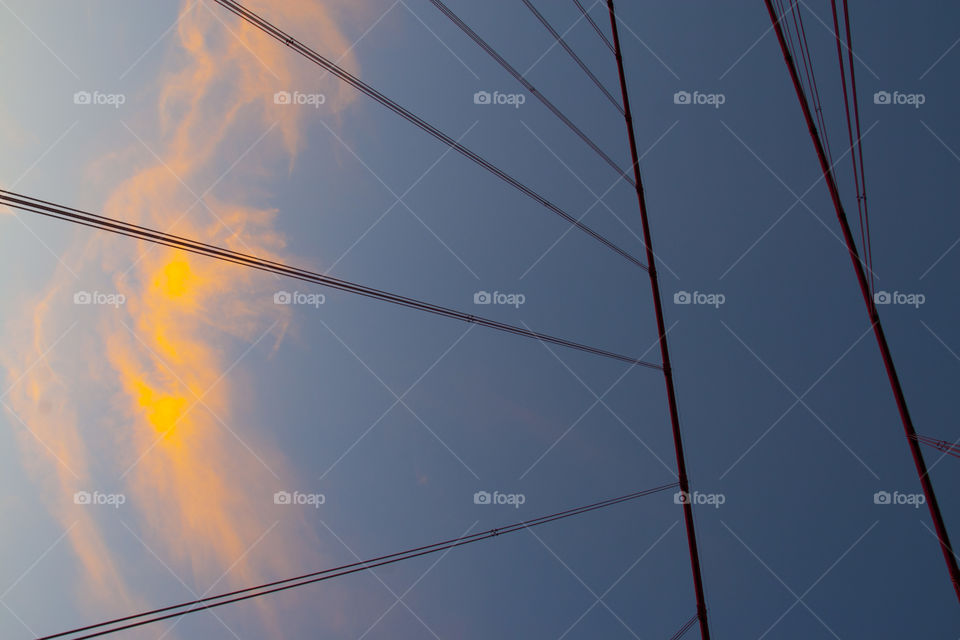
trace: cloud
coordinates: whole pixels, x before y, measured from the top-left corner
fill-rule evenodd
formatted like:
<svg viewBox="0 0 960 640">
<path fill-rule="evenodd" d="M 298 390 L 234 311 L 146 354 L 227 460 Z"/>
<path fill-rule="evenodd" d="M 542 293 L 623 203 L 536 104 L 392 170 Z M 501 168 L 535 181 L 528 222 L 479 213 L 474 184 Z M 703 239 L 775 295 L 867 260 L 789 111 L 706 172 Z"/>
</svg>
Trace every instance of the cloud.
<svg viewBox="0 0 960 640">
<path fill-rule="evenodd" d="M 295 475 L 264 433 L 238 415 L 238 401 L 250 393 L 230 378 L 257 343 L 279 339 L 288 321 L 289 307 L 272 304 L 277 282 L 271 275 L 126 239 L 85 234 L 62 258 L 80 278 L 63 269 L 11 327 L 3 360 L 12 389 L 6 401 L 25 425 L 19 436 L 25 467 L 36 481 L 51 513 L 65 529 L 80 566 L 83 598 L 128 609 L 136 604 L 133 590 L 123 574 L 124 556 L 105 542 L 105 524 L 95 511 L 72 502 L 73 493 L 101 485 L 125 493 L 124 520 L 136 526 L 145 544 L 202 591 L 229 570 L 222 582 L 240 585 L 299 571 L 305 560 L 318 562 L 314 536 L 306 522 L 277 524 L 271 493 Z M 309 107 L 277 104 L 276 91 L 322 92 L 327 120 L 350 106 L 352 92 L 271 39 L 209 3 L 186 0 L 160 77 L 156 79 L 156 107 L 123 116 L 131 147 L 91 161 L 88 169 L 96 183 L 110 183 L 102 210 L 107 215 L 278 260 L 285 248 L 277 223 L 278 212 L 255 203 L 279 167 L 289 166 L 303 143 L 304 118 L 316 113 Z M 279 24 L 292 25 L 325 52 L 355 68 L 343 26 L 359 19 L 365 10 L 355 3 L 301 0 L 272 3 L 261 0 L 249 6 Z M 119 307 L 73 305 L 73 294 L 95 284 L 123 297 Z M 110 179 L 123 169 L 127 177 L 118 183 Z"/>
</svg>

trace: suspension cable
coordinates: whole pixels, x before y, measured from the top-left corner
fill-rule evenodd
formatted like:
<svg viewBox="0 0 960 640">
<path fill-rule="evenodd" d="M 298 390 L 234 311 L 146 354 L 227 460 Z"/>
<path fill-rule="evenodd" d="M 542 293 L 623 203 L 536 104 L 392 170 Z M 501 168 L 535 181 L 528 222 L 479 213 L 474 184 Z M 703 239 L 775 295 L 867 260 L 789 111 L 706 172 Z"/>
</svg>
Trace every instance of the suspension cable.
<svg viewBox="0 0 960 640">
<path fill-rule="evenodd" d="M 812 140 L 843 234 L 867 311 L 884 364 L 912 456 L 940 546 L 956 596 L 960 601 L 960 567 L 954 554 L 927 467 L 917 441 L 917 436 L 890 350 L 850 226 L 842 204 L 834 176 L 815 126 L 806 97 L 802 88 L 796 66 L 787 48 L 783 33 L 771 0 L 764 0 L 774 29 Z"/>
<path fill-rule="evenodd" d="M 914 438 L 920 443 L 932 447 L 949 455 L 960 458 L 960 443 L 936 439 L 928 436 L 918 435 Z"/>
<path fill-rule="evenodd" d="M 589 13 L 579 0 L 572 0 L 581 13 L 611 52 L 615 53 L 614 47 L 597 23 L 589 14 Z"/>
<path fill-rule="evenodd" d="M 679 640 L 686 635 L 690 628 L 692 628 L 697 621 L 698 617 L 695 613 L 673 636 L 671 636 L 670 640 Z"/>
<path fill-rule="evenodd" d="M 520 522 L 478 533 L 458 537 L 328 569 L 302 574 L 298 576 L 269 582 L 112 619 L 37 638 L 36 640 L 52 640 L 69 636 L 75 636 L 70 640 L 86 640 L 149 624 L 267 595 L 335 578 L 466 545 L 490 538 L 528 529 L 637 499 L 677 487 L 677 482 L 667 484 Z M 73 635 L 96 629 L 99 631 L 78 637 Z"/>
<path fill-rule="evenodd" d="M 640 260 L 588 226 L 549 200 L 473 151 L 350 73 L 335 63 L 303 44 L 287 33 L 234 0 L 213 0 L 229 11 L 305 58 L 314 63 L 405 119 L 515 188 L 582 231 L 642 269 L 648 268 Z"/>
<path fill-rule="evenodd" d="M 572 131 L 578 136 L 589 146 L 628 183 L 633 185 L 634 181 L 621 167 L 578 127 L 549 100 L 528 81 L 525 76 L 509 63 L 490 45 L 440 0 L 429 0 L 435 6 L 464 33 L 476 43 L 495 60 L 498 64 L 518 81 Z"/>
<path fill-rule="evenodd" d="M 834 29 L 836 36 L 836 46 L 840 72 L 841 84 L 843 95 L 846 124 L 850 148 L 859 224 L 862 249 L 869 269 L 869 253 L 866 234 L 866 226 L 864 218 L 863 203 L 861 196 L 858 156 L 859 150 L 854 135 L 848 89 L 846 78 L 845 62 L 840 35 L 840 31 L 838 11 L 836 0 L 831 0 Z"/>
<path fill-rule="evenodd" d="M 601 349 L 441 306 L 273 261 L 145 227 L 0 189 L 0 203 L 19 210 L 67 221 L 89 227 L 150 242 L 300 280 L 422 311 L 487 327 L 513 334 L 578 350 L 648 368 L 661 369 L 660 365 L 614 352 Z"/>
<path fill-rule="evenodd" d="M 671 366 L 659 283 L 656 268 L 649 217 L 639 165 L 635 131 L 632 116 L 616 17 L 613 0 L 607 0 L 622 98 L 624 106 L 624 116 L 636 185 L 636 192 L 648 264 L 652 298 L 658 331 L 664 381 L 665 385 L 677 466 L 677 473 L 681 491 L 688 494 L 690 490 L 679 417 L 679 412 Z M 682 504 L 694 590 L 702 640 L 709 640 L 710 636 L 706 603 L 691 501 L 687 500 Z"/>
<path fill-rule="evenodd" d="M 525 5 L 538 20 L 551 34 L 555 40 L 568 54 L 607 98 L 622 115 L 624 113 L 624 109 L 618 101 L 595 75 L 577 54 L 573 50 L 561 35 L 546 19 L 535 7 L 529 0 L 521 0 Z"/>
</svg>

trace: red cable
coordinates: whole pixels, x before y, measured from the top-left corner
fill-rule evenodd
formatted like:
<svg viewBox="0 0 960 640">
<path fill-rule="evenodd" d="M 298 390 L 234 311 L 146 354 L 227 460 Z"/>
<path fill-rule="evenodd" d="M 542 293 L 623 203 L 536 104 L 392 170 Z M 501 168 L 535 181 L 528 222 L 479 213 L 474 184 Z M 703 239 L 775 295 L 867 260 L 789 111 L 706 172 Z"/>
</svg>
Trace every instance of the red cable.
<svg viewBox="0 0 960 640">
<path fill-rule="evenodd" d="M 661 357 L 677 465 L 677 472 L 681 491 L 689 494 L 689 484 L 684 453 L 677 401 L 670 360 L 659 282 L 657 274 L 648 214 L 639 164 L 639 159 L 620 42 L 613 0 L 607 0 L 621 92 L 639 210 L 648 265 Z M 682 506 L 683 510 L 696 602 L 702 640 L 709 640 L 710 636 L 693 512 L 690 501 L 685 501 Z"/>
<path fill-rule="evenodd" d="M 800 31 L 803 46 L 805 64 L 808 68 L 808 82 L 811 87 L 811 92 L 819 122 L 819 126 L 823 136 L 830 165 L 833 166 L 832 152 L 828 134 L 825 123 L 820 96 L 806 35 L 802 17 L 802 12 L 795 2 L 794 7 L 795 19 Z"/>
<path fill-rule="evenodd" d="M 956 596 L 960 601 L 960 568 L 953 553 L 948 534 L 917 438 L 902 388 L 869 286 L 831 168 L 828 162 L 804 93 L 795 64 L 789 52 L 771 0 L 764 0 L 798 99 L 840 224 L 861 292 L 882 358 L 921 485 Z"/>
<path fill-rule="evenodd" d="M 916 438 L 918 442 L 937 449 L 952 456 L 960 458 L 960 445 L 948 441 L 935 439 L 927 436 L 918 435 Z"/>
<path fill-rule="evenodd" d="M 865 258 L 869 255 L 863 209 L 862 205 L 860 183 L 858 172 L 858 152 L 853 132 L 844 63 L 844 59 L 840 37 L 840 31 L 836 0 L 831 0 L 833 14 L 834 30 L 836 35 L 837 55 L 838 55 L 848 137 L 852 162 L 861 239 L 861 245 L 863 249 Z"/>
<path fill-rule="evenodd" d="M 847 0 L 843 0 L 844 15 L 851 82 L 857 138 L 858 156 L 860 164 L 860 183 L 862 188 L 863 212 L 866 240 L 865 257 L 868 267 L 872 291 L 874 287 L 874 277 L 872 257 L 872 248 L 865 178 L 865 173 L 862 146 L 862 138 L 855 75 L 851 31 Z"/>
</svg>

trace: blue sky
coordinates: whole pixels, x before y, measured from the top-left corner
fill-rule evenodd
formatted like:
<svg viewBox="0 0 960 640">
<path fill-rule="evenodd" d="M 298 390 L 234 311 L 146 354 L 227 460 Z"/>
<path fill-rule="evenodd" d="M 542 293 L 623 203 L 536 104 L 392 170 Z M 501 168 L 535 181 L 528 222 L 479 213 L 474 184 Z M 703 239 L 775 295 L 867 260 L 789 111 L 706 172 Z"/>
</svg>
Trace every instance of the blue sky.
<svg viewBox="0 0 960 640">
<path fill-rule="evenodd" d="M 30 637 L 149 607 L 473 532 L 673 481 L 675 462 L 660 373 L 265 275 L 240 274 L 230 265 L 186 282 L 188 301 L 153 307 L 154 252 L 123 279 L 143 249 L 127 238 L 99 238 L 64 223 L 20 215 L 1 217 L 6 405 L 3 413 L 0 629 L 4 637 Z M 763 3 L 620 3 L 621 33 L 671 346 L 691 485 L 724 503 L 695 507 L 708 608 L 715 637 L 947 637 L 959 634 L 960 616 L 925 506 L 874 504 L 876 491 L 919 494 L 917 479 L 819 167 Z M 0 101 L 3 187 L 76 207 L 162 224 L 179 217 L 182 233 L 262 249 L 290 264 L 654 361 L 656 330 L 646 274 L 417 129 L 265 38 L 237 48 L 241 27 L 213 3 L 63 5 L 56 14 L 33 2 L 4 0 L 0 34 L 5 92 Z M 590 515 L 311 587 L 130 635 L 134 637 L 492 637 L 669 637 L 695 612 L 681 509 L 666 492 Z M 878 290 L 924 294 L 922 306 L 886 305 L 880 311 L 919 433 L 956 440 L 952 391 L 960 378 L 960 336 L 954 292 L 960 219 L 951 214 L 960 150 L 953 81 L 960 69 L 956 6 L 932 2 L 918 7 L 888 1 L 851 4 Z M 521 106 L 474 104 L 475 92 L 523 93 L 523 89 L 425 0 L 250 5 L 331 59 L 336 57 L 361 78 L 569 211 L 634 254 L 643 253 L 633 190 L 530 95 Z M 624 167 L 629 164 L 623 119 L 520 2 L 450 2 L 449 6 Z M 214 387 L 179 448 L 150 450 L 150 415 L 124 380 L 132 362 L 159 386 Z M 835 158 L 847 148 L 828 3 L 802 4 Z M 614 59 L 571 2 L 535 2 L 611 92 L 617 88 Z M 211 154 L 182 172 L 169 156 L 172 132 L 192 115 L 212 129 L 239 94 L 246 101 L 226 132 L 207 148 L 200 127 L 186 148 Z M 183 71 L 202 68 L 177 31 L 196 22 L 217 65 L 199 106 L 189 106 L 190 85 L 168 104 L 161 99 Z M 948 529 L 957 537 L 956 460 L 925 449 Z M 163 187 L 128 212 L 116 196 L 149 169 L 163 176 Z M 165 351 L 149 330 L 158 317 L 189 345 L 204 344 L 202 358 Z M 126 496 L 122 506 L 76 505 L 66 488 Z M 77 291 L 128 294 L 121 307 L 72 304 Z M 524 495 L 522 507 L 474 504 L 477 490 Z M 121 107 L 74 104 L 77 90 L 125 96 Z M 478 291 L 523 294 L 523 305 L 473 305 Z M 277 291 L 326 295 L 319 306 L 272 304 Z M 877 90 L 925 96 L 922 106 L 874 104 Z M 276 106 L 277 91 L 325 95 L 325 104 Z M 721 106 L 675 104 L 678 90 L 725 96 Z M 673 304 L 678 292 L 723 294 L 722 306 Z M 324 496 L 319 506 L 274 504 L 277 490 Z M 855 206 L 849 164 L 841 161 L 837 174 L 848 212 Z M 605 6 L 586 2 L 594 18 L 607 29 Z M 239 554 L 215 537 L 236 531 Z M 91 576 L 97 562 L 108 563 L 115 575 Z"/>
</svg>

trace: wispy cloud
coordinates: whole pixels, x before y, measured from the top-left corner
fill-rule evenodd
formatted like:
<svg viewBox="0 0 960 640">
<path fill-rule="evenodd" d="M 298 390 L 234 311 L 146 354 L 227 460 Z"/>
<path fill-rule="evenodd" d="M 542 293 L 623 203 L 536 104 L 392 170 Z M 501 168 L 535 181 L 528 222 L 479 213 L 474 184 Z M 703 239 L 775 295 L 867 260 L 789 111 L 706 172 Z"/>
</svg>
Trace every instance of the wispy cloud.
<svg viewBox="0 0 960 640">
<path fill-rule="evenodd" d="M 81 276 L 81 284 L 63 268 L 13 326 L 3 360 L 11 387 L 4 401 L 23 427 L 20 439 L 24 461 L 52 514 L 64 527 L 82 570 L 78 589 L 86 598 L 133 607 L 135 597 L 122 572 L 123 560 L 107 545 L 97 512 L 74 503 L 73 493 L 101 486 L 125 494 L 125 520 L 137 522 L 143 541 L 203 590 L 215 582 L 241 584 L 294 571 L 292 549 L 316 559 L 312 532 L 302 525 L 272 528 L 277 516 L 269 497 L 292 474 L 265 432 L 244 428 L 241 411 L 248 393 L 229 374 L 257 349 L 280 338 L 288 320 L 284 306 L 273 304 L 275 278 L 231 265 L 136 242 L 86 235 L 62 259 Z M 185 0 L 164 49 L 167 58 L 152 107 L 125 113 L 118 137 L 125 146 L 106 158 L 92 159 L 87 171 L 97 184 L 107 184 L 104 214 L 262 256 L 280 258 L 285 246 L 275 210 L 260 206 L 271 174 L 290 165 L 302 144 L 304 119 L 315 110 L 276 98 L 277 92 L 322 94 L 326 122 L 350 103 L 353 95 L 335 80 L 303 65 L 282 46 L 212 5 Z M 351 50 L 342 25 L 357 16 L 354 3 L 299 0 L 280 3 L 250 2 L 250 6 L 282 24 L 292 24 L 334 56 Z M 106 284 L 117 304 L 77 306 L 74 296 L 84 282 Z M 80 312 L 86 316 L 69 340 L 50 348 Z M 286 554 L 250 552 L 266 530 L 271 532 L 260 548 L 284 548 Z M 345 65 L 356 67 L 347 53 Z"/>
</svg>

